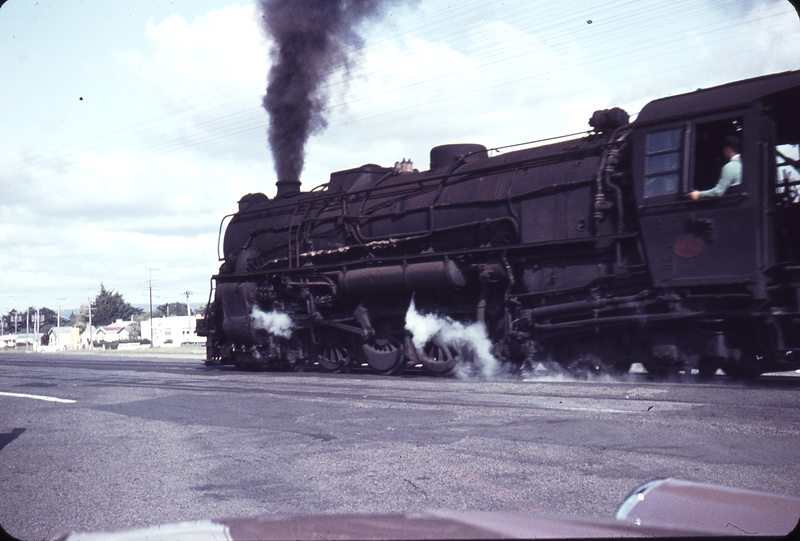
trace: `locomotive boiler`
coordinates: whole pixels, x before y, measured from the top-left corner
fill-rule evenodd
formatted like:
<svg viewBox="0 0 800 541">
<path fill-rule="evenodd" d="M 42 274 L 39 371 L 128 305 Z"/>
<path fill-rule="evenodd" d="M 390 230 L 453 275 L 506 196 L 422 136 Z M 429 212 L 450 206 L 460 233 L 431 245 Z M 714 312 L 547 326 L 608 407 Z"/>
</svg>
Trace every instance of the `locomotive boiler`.
<svg viewBox="0 0 800 541">
<path fill-rule="evenodd" d="M 297 179 L 279 179 L 276 197 L 250 193 L 240 200 L 238 212 L 223 219 L 219 273 L 212 277 L 212 290 L 205 317 L 197 328 L 207 336 L 207 364 L 343 371 L 359 366 L 387 375 L 417 366 L 438 375 L 474 366 L 477 354 L 468 344 L 435 332 L 420 341 L 406 323 L 409 311 L 437 315 L 454 324 L 477 325 L 489 345 L 489 354 L 515 371 L 541 363 L 574 372 L 623 372 L 639 361 L 654 375 L 689 369 L 708 376 L 720 369 L 735 377 L 751 377 L 770 371 L 800 368 L 800 211 L 797 151 L 800 140 L 800 70 L 741 81 L 649 102 L 632 123 L 621 109 L 598 111 L 591 117 L 592 130 L 577 138 L 555 138 L 546 144 L 491 156 L 484 146 L 473 144 L 442 145 L 431 149 L 429 169 L 420 172 L 405 160 L 389 168 L 371 164 L 331 174 L 329 182 L 309 192 L 301 192 Z M 741 140 L 741 183 L 719 196 L 692 200 L 685 195 L 715 186 L 723 164 L 721 149 L 731 135 Z"/>
</svg>

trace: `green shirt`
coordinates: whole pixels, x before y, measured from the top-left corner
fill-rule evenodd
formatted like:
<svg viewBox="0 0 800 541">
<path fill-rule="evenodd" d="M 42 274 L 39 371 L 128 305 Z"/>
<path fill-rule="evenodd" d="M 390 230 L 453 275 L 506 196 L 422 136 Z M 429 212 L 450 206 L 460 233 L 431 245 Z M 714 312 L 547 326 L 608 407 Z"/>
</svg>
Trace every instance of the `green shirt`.
<svg viewBox="0 0 800 541">
<path fill-rule="evenodd" d="M 700 192 L 699 197 L 714 197 L 723 195 L 729 187 L 736 186 L 741 184 L 742 169 L 741 158 L 739 154 L 735 154 L 730 160 L 722 169 L 719 180 L 715 187 Z"/>
</svg>

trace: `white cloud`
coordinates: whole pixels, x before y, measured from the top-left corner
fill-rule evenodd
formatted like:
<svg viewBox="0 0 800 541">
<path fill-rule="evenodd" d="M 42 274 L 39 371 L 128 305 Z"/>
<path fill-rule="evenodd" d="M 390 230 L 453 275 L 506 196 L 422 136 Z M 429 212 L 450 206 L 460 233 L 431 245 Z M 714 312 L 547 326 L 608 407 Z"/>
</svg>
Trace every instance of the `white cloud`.
<svg viewBox="0 0 800 541">
<path fill-rule="evenodd" d="M 120 79 L 125 81 L 109 114 L 127 118 L 116 127 L 113 123 L 96 124 L 94 129 L 109 134 L 89 144 L 80 144 L 76 150 L 14 147 L 1 151 L 5 163 L 15 166 L 17 185 L 5 188 L 0 204 L 3 216 L 0 231 L 5 248 L 0 277 L 36 305 L 52 305 L 55 297 L 89 295 L 82 288 L 98 288 L 101 281 L 109 288 L 120 290 L 130 302 L 141 302 L 140 284 L 150 267 L 160 268 L 162 302 L 175 300 L 180 292 L 191 288 L 204 299 L 210 275 L 217 271 L 216 236 L 221 216 L 235 210 L 238 198 L 244 193 L 261 189 L 269 168 L 269 156 L 262 144 L 254 153 L 249 147 L 265 139 L 262 129 L 241 137 L 205 142 L 223 129 L 230 133 L 267 121 L 258 106 L 267 70 L 266 46 L 254 19 L 254 5 L 232 6 L 206 13 L 191 22 L 175 14 L 158 23 L 149 19 L 145 31 L 149 46 L 110 54 L 121 66 Z"/>
<path fill-rule="evenodd" d="M 225 86 L 235 89 L 263 87 L 266 75 L 267 59 L 265 54 L 266 44 L 257 26 L 255 5 L 236 5 L 208 12 L 191 22 L 178 15 L 171 15 L 157 24 L 152 18 L 147 21 L 145 33 L 152 48 L 150 54 L 140 51 L 117 51 L 112 54 L 130 70 L 164 93 L 170 102 L 188 98 L 190 103 L 201 103 L 206 89 L 217 89 Z"/>
<path fill-rule="evenodd" d="M 576 64 L 565 70 L 559 69 L 564 54 L 578 55 L 575 44 L 566 43 L 559 52 L 549 47 L 545 40 L 500 21 L 477 24 L 466 32 L 472 48 L 492 51 L 488 56 L 471 56 L 448 45 L 411 35 L 398 39 L 380 39 L 370 44 L 366 51 L 362 66 L 352 84 L 344 105 L 333 107 L 329 131 L 324 136 L 312 139 L 308 151 L 314 162 L 329 165 L 345 156 L 350 160 L 339 167 L 354 167 L 366 162 L 390 165 L 403 158 L 413 158 L 419 169 L 427 168 L 428 150 L 435 145 L 458 142 L 479 142 L 490 146 L 507 144 L 576 130 L 576 114 L 580 119 L 577 130 L 588 129 L 587 120 L 598 103 L 596 97 L 598 84 L 589 92 L 574 83 L 588 80 L 580 65 Z M 310 187 L 335 167 L 317 169 L 310 163 L 305 180 Z M 573 105 L 588 103 L 588 111 L 574 112 Z M 531 72 L 548 74 L 546 82 L 527 74 Z"/>
<path fill-rule="evenodd" d="M 666 45 L 641 56 L 630 56 L 630 63 L 625 71 L 626 77 L 613 86 L 616 95 L 614 101 L 619 104 L 631 103 L 631 112 L 639 109 L 649 100 L 768 73 L 796 69 L 800 42 L 800 23 L 789 2 L 758 1 L 742 5 L 742 12 L 731 13 L 729 8 L 706 8 L 702 19 L 677 26 Z"/>
</svg>

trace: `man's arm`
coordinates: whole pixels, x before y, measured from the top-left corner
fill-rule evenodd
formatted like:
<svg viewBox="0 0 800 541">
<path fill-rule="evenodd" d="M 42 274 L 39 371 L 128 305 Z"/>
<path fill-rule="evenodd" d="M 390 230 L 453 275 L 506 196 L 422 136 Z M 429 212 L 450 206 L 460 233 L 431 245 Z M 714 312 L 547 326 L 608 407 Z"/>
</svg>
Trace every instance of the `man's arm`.
<svg viewBox="0 0 800 541">
<path fill-rule="evenodd" d="M 693 200 L 701 198 L 722 196 L 731 185 L 739 185 L 741 177 L 741 161 L 730 160 L 722 169 L 717 185 L 710 189 L 701 191 L 696 190 L 688 194 L 688 197 Z"/>
</svg>

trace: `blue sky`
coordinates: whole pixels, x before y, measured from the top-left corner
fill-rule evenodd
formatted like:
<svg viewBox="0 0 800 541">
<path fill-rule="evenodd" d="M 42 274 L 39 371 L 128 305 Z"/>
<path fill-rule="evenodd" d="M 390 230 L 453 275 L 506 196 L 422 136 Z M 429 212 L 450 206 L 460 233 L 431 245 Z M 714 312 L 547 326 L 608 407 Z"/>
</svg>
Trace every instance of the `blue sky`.
<svg viewBox="0 0 800 541">
<path fill-rule="evenodd" d="M 275 177 L 266 140 L 267 117 L 261 105 L 269 62 L 269 43 L 260 30 L 255 4 L 205 0 L 114 2 L 100 1 L 8 0 L 0 9 L 0 275 L 0 312 L 32 306 L 75 307 L 97 294 L 101 282 L 135 304 L 148 302 L 141 283 L 151 275 L 159 281 L 158 304 L 182 300 L 189 289 L 194 303 L 207 299 L 210 276 L 217 271 L 217 233 L 221 217 L 236 210 L 237 199 L 250 192 L 273 194 Z M 430 146 L 456 142 L 477 142 L 493 147 L 587 129 L 586 121 L 594 110 L 620 105 L 633 115 L 650 99 L 759 75 L 800 68 L 800 21 L 786 0 L 548 1 L 511 0 L 506 2 L 421 0 L 394 4 L 384 18 L 363 28 L 364 47 L 347 77 L 337 73 L 329 83 L 328 129 L 313 136 L 307 147 L 304 190 L 326 182 L 330 172 L 370 163 L 389 165 L 407 157 L 426 170 Z"/>
</svg>

